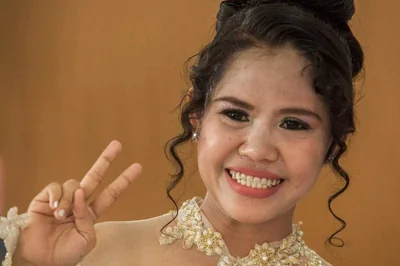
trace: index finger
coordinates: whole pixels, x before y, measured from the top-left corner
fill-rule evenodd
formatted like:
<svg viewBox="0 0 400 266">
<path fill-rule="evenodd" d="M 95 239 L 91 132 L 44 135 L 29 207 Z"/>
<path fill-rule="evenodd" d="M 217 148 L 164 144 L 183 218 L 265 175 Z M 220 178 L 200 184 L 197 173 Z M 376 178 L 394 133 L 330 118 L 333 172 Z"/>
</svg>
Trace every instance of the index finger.
<svg viewBox="0 0 400 266">
<path fill-rule="evenodd" d="M 140 174 L 142 170 L 142 166 L 136 162 L 130 166 L 103 191 L 100 194 L 91 205 L 91 208 L 95 217 L 94 216 L 94 220 L 98 219 L 102 212 L 112 205 L 120 196 L 136 179 Z"/>
<path fill-rule="evenodd" d="M 102 153 L 91 168 L 86 174 L 80 183 L 81 188 L 84 192 L 85 198 L 89 198 L 103 180 L 104 175 L 107 169 L 108 169 L 112 162 L 122 150 L 122 145 L 119 141 L 113 140 Z"/>
</svg>

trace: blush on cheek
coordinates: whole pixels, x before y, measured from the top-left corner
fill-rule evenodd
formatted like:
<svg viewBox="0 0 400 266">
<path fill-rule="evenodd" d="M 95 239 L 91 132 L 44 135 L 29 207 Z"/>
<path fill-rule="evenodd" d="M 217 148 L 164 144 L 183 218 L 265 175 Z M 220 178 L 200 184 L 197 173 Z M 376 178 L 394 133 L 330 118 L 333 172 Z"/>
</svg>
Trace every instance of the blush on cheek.
<svg viewBox="0 0 400 266">
<path fill-rule="evenodd" d="M 317 139 L 306 137 L 303 140 L 301 145 L 297 145 L 296 152 L 297 150 L 297 156 L 303 159 L 299 159 L 306 161 L 310 160 L 311 161 L 306 163 L 308 164 L 314 164 L 323 166 L 322 165 L 323 161 L 324 161 L 327 149 L 326 144 L 323 140 L 319 138 Z M 308 138 L 308 140 L 305 139 Z"/>
<path fill-rule="evenodd" d="M 314 173 L 307 173 L 303 172 L 305 173 L 300 173 L 295 177 L 288 183 L 289 194 L 290 196 L 289 197 L 293 198 L 296 202 L 300 200 L 306 195 L 307 195 L 314 185 L 316 180 L 316 177 Z"/>
<path fill-rule="evenodd" d="M 301 189 L 309 189 L 314 183 L 317 178 L 319 173 L 323 166 L 323 162 L 324 158 L 321 146 L 317 148 L 315 144 L 308 143 L 308 145 L 303 145 L 295 149 L 288 150 L 285 160 L 286 167 L 289 172 L 289 178 L 292 183 L 296 188 Z"/>
</svg>

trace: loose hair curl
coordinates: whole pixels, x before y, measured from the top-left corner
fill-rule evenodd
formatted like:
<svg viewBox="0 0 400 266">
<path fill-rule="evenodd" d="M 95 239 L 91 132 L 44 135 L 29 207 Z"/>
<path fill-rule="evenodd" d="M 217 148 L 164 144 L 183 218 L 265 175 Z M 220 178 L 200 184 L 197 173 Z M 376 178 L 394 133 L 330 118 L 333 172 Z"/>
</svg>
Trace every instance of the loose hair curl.
<svg viewBox="0 0 400 266">
<path fill-rule="evenodd" d="M 201 118 L 207 106 L 212 91 L 221 79 L 230 63 L 237 54 L 252 48 L 277 48 L 288 45 L 299 51 L 304 57 L 308 59 L 312 68 L 314 89 L 324 102 L 330 115 L 332 143 L 325 158 L 325 163 L 330 165 L 343 182 L 343 186 L 328 199 L 328 208 L 332 215 L 341 223 L 341 227 L 331 235 L 327 241 L 332 245 L 338 247 L 344 246 L 343 240 L 335 236 L 346 227 L 346 222 L 335 214 L 332 208 L 332 202 L 348 188 L 350 181 L 350 177 L 340 164 L 339 160 L 347 151 L 346 139 L 355 132 L 355 119 L 354 108 L 355 96 L 354 81 L 362 70 L 364 58 L 362 49 L 358 41 L 354 36 L 348 24 L 355 11 L 353 0 L 310 0 L 306 1 L 292 0 L 253 0 L 245 1 L 233 0 L 231 1 L 222 1 L 217 17 L 216 34 L 212 41 L 203 48 L 196 56 L 197 60 L 190 69 L 190 78 L 193 88 L 193 93 L 189 102 L 182 101 L 180 119 L 183 131 L 167 143 L 166 148 L 167 157 L 178 167 L 176 173 L 172 175 L 172 179 L 167 189 L 167 194 L 178 210 L 177 204 L 171 195 L 172 191 L 183 178 L 185 171 L 184 166 L 178 152 L 178 148 L 190 140 L 194 130 L 190 120 Z"/>
</svg>

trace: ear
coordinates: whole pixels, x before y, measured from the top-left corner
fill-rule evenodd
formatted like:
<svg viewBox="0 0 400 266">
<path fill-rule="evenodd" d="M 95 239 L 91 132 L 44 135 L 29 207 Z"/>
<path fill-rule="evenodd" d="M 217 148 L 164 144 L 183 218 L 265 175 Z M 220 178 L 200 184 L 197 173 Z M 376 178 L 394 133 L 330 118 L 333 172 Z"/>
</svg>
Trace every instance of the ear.
<svg viewBox="0 0 400 266">
<path fill-rule="evenodd" d="M 200 119 L 195 115 L 197 114 L 190 114 L 189 116 L 190 122 L 193 128 L 195 129 L 200 127 Z M 188 102 L 192 101 L 194 94 L 194 89 L 192 86 L 185 95 L 185 104 L 190 103 Z"/>
<path fill-rule="evenodd" d="M 332 138 L 329 143 L 329 144 L 326 156 L 325 158 L 325 162 L 326 164 L 332 162 L 333 156 L 337 151 L 337 147 Z"/>
<path fill-rule="evenodd" d="M 187 94 L 191 99 L 193 97 L 194 93 L 194 88 L 192 87 L 190 87 L 187 93 Z"/>
</svg>

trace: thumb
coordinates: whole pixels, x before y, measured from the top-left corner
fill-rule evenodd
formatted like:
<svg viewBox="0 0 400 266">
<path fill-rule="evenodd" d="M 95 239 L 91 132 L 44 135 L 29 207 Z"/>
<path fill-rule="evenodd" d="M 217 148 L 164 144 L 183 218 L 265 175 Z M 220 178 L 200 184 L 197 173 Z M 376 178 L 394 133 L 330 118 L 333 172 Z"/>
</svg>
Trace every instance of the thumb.
<svg viewBox="0 0 400 266">
<path fill-rule="evenodd" d="M 95 244 L 95 238 L 96 238 L 93 219 L 91 217 L 88 206 L 87 206 L 83 190 L 81 189 L 76 189 L 74 196 L 74 200 L 73 213 L 75 218 L 75 222 L 77 230 L 86 241 L 89 249 L 93 248 Z"/>
</svg>

